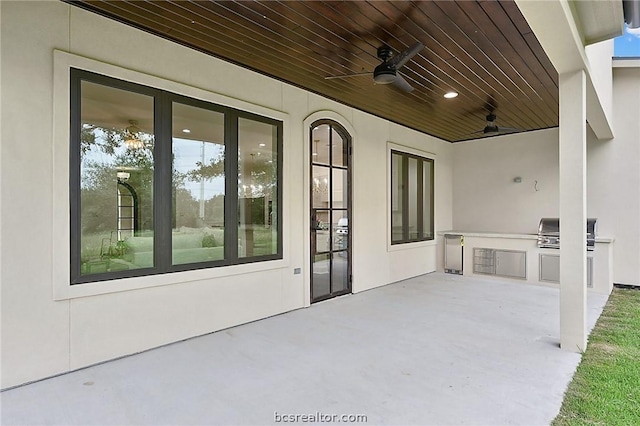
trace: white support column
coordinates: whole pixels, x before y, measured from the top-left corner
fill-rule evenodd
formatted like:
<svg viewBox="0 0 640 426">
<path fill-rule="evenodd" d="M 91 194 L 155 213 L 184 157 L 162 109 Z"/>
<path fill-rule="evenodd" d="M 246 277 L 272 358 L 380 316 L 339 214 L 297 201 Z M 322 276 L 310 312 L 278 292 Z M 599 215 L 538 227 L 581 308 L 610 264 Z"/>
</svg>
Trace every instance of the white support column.
<svg viewBox="0 0 640 426">
<path fill-rule="evenodd" d="M 560 123 L 559 129 L 560 227 L 560 339 L 562 348 L 569 351 L 578 352 L 585 350 L 587 339 L 586 314 L 586 135 L 586 76 L 583 70 L 565 73 L 559 75 Z"/>
</svg>

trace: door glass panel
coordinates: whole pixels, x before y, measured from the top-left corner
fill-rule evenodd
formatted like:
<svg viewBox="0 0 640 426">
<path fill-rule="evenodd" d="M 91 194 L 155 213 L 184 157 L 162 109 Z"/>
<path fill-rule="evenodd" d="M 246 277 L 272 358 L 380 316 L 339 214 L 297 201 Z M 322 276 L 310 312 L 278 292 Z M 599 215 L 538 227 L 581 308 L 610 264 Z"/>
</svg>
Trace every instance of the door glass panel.
<svg viewBox="0 0 640 426">
<path fill-rule="evenodd" d="M 332 199 L 332 208 L 347 208 L 348 186 L 348 175 L 347 170 L 334 168 L 332 170 L 332 190 L 333 194 Z"/>
<path fill-rule="evenodd" d="M 332 154 L 332 166 L 341 166 L 346 167 L 348 159 L 347 154 L 348 154 L 347 147 L 339 133 L 332 129 L 332 140 L 331 144 Z"/>
<path fill-rule="evenodd" d="M 326 165 L 330 164 L 330 150 L 331 146 L 329 137 L 330 133 L 330 126 L 325 124 L 318 126 L 312 130 L 311 160 L 313 163 L 326 164 Z"/>
<path fill-rule="evenodd" d="M 349 234 L 348 219 L 348 214 L 346 210 L 341 211 L 333 211 L 332 215 L 333 245 L 333 250 L 346 250 L 348 247 Z"/>
<path fill-rule="evenodd" d="M 173 178 L 172 264 L 182 264 L 224 259 L 224 196 L 225 192 L 224 161 L 225 148 L 224 143 L 224 114 L 217 112 L 173 102 L 172 132 Z"/>
<path fill-rule="evenodd" d="M 316 221 L 313 235 L 315 235 L 315 250 L 317 253 L 322 252 L 326 252 L 330 251 L 330 247 L 331 224 L 330 219 L 329 210 L 316 210 L 315 215 Z"/>
<path fill-rule="evenodd" d="M 81 86 L 80 221 L 80 263 L 81 275 L 154 267 L 153 197 L 154 169 L 153 149 L 154 145 L 154 101 L 153 97 L 84 81 Z"/>
<path fill-rule="evenodd" d="M 340 252 L 336 252 L 332 254 L 332 292 L 339 292 L 344 290 L 348 288 L 348 251 L 342 251 Z"/>
<path fill-rule="evenodd" d="M 321 166 L 313 166 L 312 171 L 311 193 L 312 199 L 312 207 L 324 209 L 329 208 L 329 190 L 330 186 L 329 175 L 330 168 Z"/>
<path fill-rule="evenodd" d="M 392 154 L 391 175 L 391 202 L 392 206 L 391 210 L 392 214 L 391 222 L 392 228 L 392 241 L 401 241 L 403 238 L 403 194 L 402 188 L 403 172 L 403 157 L 397 154 Z"/>
<path fill-rule="evenodd" d="M 239 241 L 238 256 L 242 258 L 247 257 L 268 255 L 277 253 L 277 246 L 278 238 L 277 234 L 278 224 L 277 212 L 273 208 L 277 203 L 277 127 L 274 125 L 244 118 L 238 118 L 238 237 Z"/>
<path fill-rule="evenodd" d="M 320 297 L 330 294 L 330 253 L 324 254 L 314 255 L 313 270 L 313 275 L 312 280 L 313 284 L 312 295 L 314 299 Z"/>
</svg>

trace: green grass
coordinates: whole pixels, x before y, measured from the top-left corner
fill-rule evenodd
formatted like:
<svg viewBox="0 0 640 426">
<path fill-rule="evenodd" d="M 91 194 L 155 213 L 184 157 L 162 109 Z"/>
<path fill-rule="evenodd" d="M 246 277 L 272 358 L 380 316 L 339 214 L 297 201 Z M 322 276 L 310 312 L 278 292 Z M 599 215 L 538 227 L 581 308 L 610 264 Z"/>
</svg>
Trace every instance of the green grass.
<svg viewBox="0 0 640 426">
<path fill-rule="evenodd" d="M 601 425 L 605 426 L 622 425 L 640 425 L 640 291 L 636 290 L 615 288 L 589 339 L 589 344 L 575 375 L 566 393 L 560 412 L 552 424 L 553 426 L 578 425 Z"/>
</svg>

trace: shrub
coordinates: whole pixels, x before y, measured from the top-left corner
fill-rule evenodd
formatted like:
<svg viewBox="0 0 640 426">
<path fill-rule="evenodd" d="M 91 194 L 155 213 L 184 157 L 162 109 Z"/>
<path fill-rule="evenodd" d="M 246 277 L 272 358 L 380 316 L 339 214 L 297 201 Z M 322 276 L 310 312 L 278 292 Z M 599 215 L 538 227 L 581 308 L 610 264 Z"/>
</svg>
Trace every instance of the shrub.
<svg viewBox="0 0 640 426">
<path fill-rule="evenodd" d="M 202 239 L 202 246 L 203 248 L 212 247 L 216 247 L 217 245 L 214 236 L 211 234 L 205 234 L 203 238 Z"/>
</svg>

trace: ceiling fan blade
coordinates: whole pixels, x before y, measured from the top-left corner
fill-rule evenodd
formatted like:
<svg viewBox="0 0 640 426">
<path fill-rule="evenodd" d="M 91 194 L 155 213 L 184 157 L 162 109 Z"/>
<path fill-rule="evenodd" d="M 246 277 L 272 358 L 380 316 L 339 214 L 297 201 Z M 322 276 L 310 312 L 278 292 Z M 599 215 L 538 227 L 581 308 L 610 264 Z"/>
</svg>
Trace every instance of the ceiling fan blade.
<svg viewBox="0 0 640 426">
<path fill-rule="evenodd" d="M 495 99 L 493 95 L 494 94 L 489 94 L 486 102 L 484 106 L 484 109 L 490 114 L 492 114 L 498 107 L 497 101 Z"/>
<path fill-rule="evenodd" d="M 499 126 L 500 133 L 501 132 L 509 133 L 516 132 L 522 132 L 523 130 L 523 129 L 508 127 Z"/>
<path fill-rule="evenodd" d="M 397 69 L 396 70 L 401 68 L 403 65 L 424 48 L 424 45 L 420 42 L 418 42 L 406 50 L 399 54 L 393 57 L 388 63 L 393 66 Z"/>
<path fill-rule="evenodd" d="M 371 75 L 374 73 L 370 72 L 365 72 L 363 73 L 357 73 L 344 75 L 334 76 L 326 76 L 325 79 L 326 80 L 338 79 L 354 77 L 369 75 Z"/>
<path fill-rule="evenodd" d="M 405 92 L 409 93 L 413 91 L 415 89 L 399 74 L 397 74 L 395 79 L 391 84 L 397 88 Z"/>
<path fill-rule="evenodd" d="M 481 131 L 477 131 L 470 133 L 465 134 L 460 136 L 459 139 L 467 138 L 476 135 L 482 135 L 484 134 L 483 130 L 479 130 Z"/>
<path fill-rule="evenodd" d="M 461 136 L 461 139 L 469 138 L 470 137 L 476 135 L 474 138 L 487 138 L 496 136 L 500 136 L 514 133 L 518 133 L 523 131 L 522 129 L 510 128 L 505 128 L 499 127 L 497 131 L 493 131 L 487 132 L 483 130 Z"/>
</svg>

